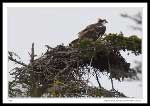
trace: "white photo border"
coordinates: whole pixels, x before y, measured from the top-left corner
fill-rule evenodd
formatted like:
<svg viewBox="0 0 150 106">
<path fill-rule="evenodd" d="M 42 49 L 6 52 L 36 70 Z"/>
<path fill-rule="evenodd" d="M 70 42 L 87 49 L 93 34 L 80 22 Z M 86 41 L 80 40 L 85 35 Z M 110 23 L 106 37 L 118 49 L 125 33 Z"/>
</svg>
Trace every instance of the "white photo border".
<svg viewBox="0 0 150 106">
<path fill-rule="evenodd" d="M 147 3 L 3 3 L 3 103 L 147 103 Z M 8 77 L 7 79 L 8 73 L 8 59 L 7 52 L 8 54 L 7 45 L 7 8 L 9 7 L 138 7 L 143 8 L 143 28 L 142 47 L 142 61 L 143 65 L 142 66 L 142 70 L 145 70 L 142 72 L 143 78 L 142 82 L 143 88 L 143 97 L 142 99 L 128 98 L 116 98 L 118 99 L 112 98 L 98 98 L 100 99 L 96 98 L 31 98 L 9 98 L 8 95 Z"/>
</svg>

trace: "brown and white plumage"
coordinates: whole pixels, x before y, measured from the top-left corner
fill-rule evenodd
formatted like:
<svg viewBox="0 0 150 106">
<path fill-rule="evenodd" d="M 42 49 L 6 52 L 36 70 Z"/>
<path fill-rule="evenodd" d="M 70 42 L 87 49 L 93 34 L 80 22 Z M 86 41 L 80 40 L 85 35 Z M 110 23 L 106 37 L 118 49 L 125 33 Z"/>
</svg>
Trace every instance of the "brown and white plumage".
<svg viewBox="0 0 150 106">
<path fill-rule="evenodd" d="M 93 24 L 92 24 L 88 26 L 83 30 L 78 33 L 79 35 L 78 34 L 79 39 L 82 39 L 87 38 L 95 40 L 102 36 L 105 32 L 106 30 L 106 26 L 103 25 L 108 22 L 104 19 L 105 20 L 99 19 L 97 23 Z"/>
<path fill-rule="evenodd" d="M 78 33 L 78 37 L 80 37 L 74 40 L 68 45 L 73 46 L 80 40 L 83 39 L 91 39 L 95 41 L 96 40 L 101 37 L 102 37 L 106 30 L 106 26 L 104 26 L 105 23 L 109 23 L 104 19 L 105 20 L 99 19 L 97 23 L 93 24 L 92 24 L 88 26 L 84 29 Z"/>
</svg>

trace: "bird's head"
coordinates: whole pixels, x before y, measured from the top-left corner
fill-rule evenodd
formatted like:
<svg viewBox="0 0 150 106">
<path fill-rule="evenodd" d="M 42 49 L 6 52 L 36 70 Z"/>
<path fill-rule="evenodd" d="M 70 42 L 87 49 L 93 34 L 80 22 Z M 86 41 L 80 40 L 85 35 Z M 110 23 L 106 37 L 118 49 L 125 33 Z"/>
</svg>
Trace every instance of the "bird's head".
<svg viewBox="0 0 150 106">
<path fill-rule="evenodd" d="M 105 24 L 109 22 L 105 19 L 100 19 L 99 17 L 98 22 L 98 23 L 103 24 Z"/>
</svg>

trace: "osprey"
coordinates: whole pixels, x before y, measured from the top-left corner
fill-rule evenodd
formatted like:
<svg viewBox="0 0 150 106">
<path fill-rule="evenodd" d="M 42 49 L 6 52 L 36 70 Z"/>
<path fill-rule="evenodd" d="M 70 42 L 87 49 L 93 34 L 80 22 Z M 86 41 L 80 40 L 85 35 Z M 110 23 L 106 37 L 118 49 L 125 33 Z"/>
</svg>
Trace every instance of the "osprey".
<svg viewBox="0 0 150 106">
<path fill-rule="evenodd" d="M 98 22 L 94 24 L 92 24 L 88 26 L 83 30 L 78 33 L 79 35 L 78 34 L 79 39 L 89 38 L 90 39 L 97 40 L 100 36 L 101 38 L 104 33 L 105 33 L 106 29 L 106 26 L 104 26 L 105 23 L 109 23 L 104 19 L 105 20 L 101 19 L 98 19 Z"/>
</svg>

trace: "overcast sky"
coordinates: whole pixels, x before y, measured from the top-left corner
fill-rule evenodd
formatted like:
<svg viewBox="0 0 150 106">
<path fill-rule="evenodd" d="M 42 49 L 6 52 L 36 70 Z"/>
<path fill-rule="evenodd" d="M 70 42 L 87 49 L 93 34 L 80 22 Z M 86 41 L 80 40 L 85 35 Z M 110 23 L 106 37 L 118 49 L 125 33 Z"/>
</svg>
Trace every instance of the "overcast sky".
<svg viewBox="0 0 150 106">
<path fill-rule="evenodd" d="M 119 15 L 122 13 L 127 13 L 130 15 L 134 15 L 138 12 L 142 12 L 142 8 L 110 8 L 86 7 L 82 8 L 82 7 L 75 8 L 77 7 L 67 8 L 63 7 L 59 8 L 37 7 L 31 8 L 33 7 L 8 7 L 7 15 L 8 23 L 8 50 L 11 51 L 16 52 L 21 57 L 24 62 L 28 63 L 30 58 L 29 57 L 28 52 L 30 52 L 30 50 L 32 42 L 36 43 L 35 44 L 35 52 L 38 56 L 39 55 L 43 52 L 45 52 L 46 48 L 45 49 L 44 45 L 49 45 L 53 47 L 59 44 L 65 43 L 64 44 L 66 45 L 73 40 L 78 37 L 77 33 L 86 27 L 87 25 L 92 24 L 96 22 L 98 18 L 103 18 L 107 20 L 108 22 L 107 26 L 106 33 L 119 33 L 121 30 L 126 36 L 137 35 L 142 38 L 142 32 L 135 30 L 133 30 L 127 26 L 136 24 L 132 21 L 128 19 L 123 18 Z M 131 83 L 124 89 L 122 89 L 122 91 L 131 89 L 130 95 L 136 97 L 142 97 L 142 87 L 138 88 L 138 84 L 134 85 L 133 89 L 134 88 L 137 88 L 136 90 L 132 90 L 132 86 Z M 133 63 L 134 60 L 138 60 L 141 61 L 141 56 L 136 57 L 132 55 L 132 56 L 129 57 L 125 56 L 125 58 L 129 60 L 128 61 Z"/>
</svg>

